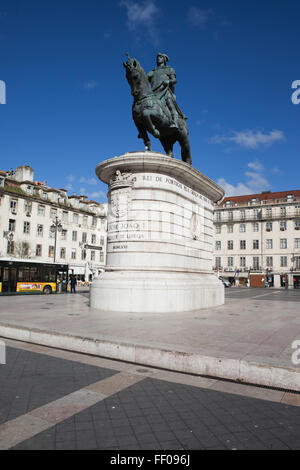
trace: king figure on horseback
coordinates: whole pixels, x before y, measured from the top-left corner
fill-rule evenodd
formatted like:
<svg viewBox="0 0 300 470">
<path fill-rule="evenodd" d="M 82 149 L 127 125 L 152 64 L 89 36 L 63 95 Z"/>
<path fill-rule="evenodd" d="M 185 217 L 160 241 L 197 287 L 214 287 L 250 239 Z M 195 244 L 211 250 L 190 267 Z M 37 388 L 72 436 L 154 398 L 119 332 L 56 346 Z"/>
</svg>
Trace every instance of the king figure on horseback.
<svg viewBox="0 0 300 470">
<path fill-rule="evenodd" d="M 153 91 L 159 98 L 164 109 L 167 107 L 166 113 L 171 115 L 171 123 L 170 127 L 173 128 L 178 129 L 178 116 L 179 116 L 186 120 L 187 119 L 178 106 L 176 102 L 175 90 L 175 86 L 177 82 L 175 70 L 171 67 L 166 65 L 169 61 L 169 57 L 165 54 L 159 53 L 157 55 L 157 67 L 151 71 L 148 75 L 148 79 L 151 85 Z"/>
</svg>

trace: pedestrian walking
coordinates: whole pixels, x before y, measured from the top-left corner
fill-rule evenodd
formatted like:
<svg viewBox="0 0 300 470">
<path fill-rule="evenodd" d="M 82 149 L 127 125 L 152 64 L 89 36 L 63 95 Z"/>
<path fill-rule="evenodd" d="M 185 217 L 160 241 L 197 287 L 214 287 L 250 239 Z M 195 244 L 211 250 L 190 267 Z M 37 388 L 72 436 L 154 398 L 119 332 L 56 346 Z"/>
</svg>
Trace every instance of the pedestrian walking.
<svg viewBox="0 0 300 470">
<path fill-rule="evenodd" d="M 71 289 L 71 293 L 76 293 L 76 289 L 77 281 L 75 275 L 71 275 L 70 281 Z"/>
</svg>

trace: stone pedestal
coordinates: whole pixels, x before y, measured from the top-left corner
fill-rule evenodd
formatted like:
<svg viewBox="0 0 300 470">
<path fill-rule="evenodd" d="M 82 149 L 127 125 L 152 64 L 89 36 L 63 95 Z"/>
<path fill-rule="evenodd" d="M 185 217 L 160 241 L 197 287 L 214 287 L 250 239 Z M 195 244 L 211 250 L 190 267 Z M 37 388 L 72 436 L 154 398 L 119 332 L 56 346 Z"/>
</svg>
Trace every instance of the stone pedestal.
<svg viewBox="0 0 300 470">
<path fill-rule="evenodd" d="M 109 185 L 108 237 L 107 244 L 107 269 L 92 283 L 90 298 L 91 307 L 106 311 L 155 313 L 191 311 L 224 304 L 224 286 L 212 272 L 213 258 L 213 203 L 223 198 L 223 190 L 211 180 L 189 165 L 179 160 L 155 152 L 133 152 L 104 161 L 97 166 L 96 172 L 100 180 Z"/>
</svg>

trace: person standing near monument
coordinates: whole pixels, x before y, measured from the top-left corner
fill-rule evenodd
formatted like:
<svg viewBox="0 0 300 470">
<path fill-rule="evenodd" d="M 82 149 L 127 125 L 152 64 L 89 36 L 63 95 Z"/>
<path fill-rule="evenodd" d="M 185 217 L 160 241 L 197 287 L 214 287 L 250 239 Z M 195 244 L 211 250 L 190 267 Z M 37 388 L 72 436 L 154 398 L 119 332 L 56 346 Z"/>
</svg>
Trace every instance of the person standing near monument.
<svg viewBox="0 0 300 470">
<path fill-rule="evenodd" d="M 178 116 L 180 116 L 184 119 L 187 119 L 178 106 L 176 102 L 175 90 L 175 86 L 177 82 L 175 70 L 171 67 L 166 65 L 168 61 L 169 63 L 169 58 L 166 54 L 158 53 L 157 58 L 157 67 L 151 71 L 148 75 L 148 79 L 151 85 L 153 92 L 158 96 L 162 103 L 167 109 L 171 115 L 171 128 L 178 129 Z"/>
</svg>

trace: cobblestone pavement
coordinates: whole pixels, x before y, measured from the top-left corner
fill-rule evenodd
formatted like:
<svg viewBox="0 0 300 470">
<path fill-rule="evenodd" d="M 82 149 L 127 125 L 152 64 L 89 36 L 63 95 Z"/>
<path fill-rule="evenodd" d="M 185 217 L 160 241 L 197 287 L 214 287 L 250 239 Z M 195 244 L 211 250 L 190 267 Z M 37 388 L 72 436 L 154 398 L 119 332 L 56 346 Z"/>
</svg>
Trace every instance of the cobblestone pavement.
<svg viewBox="0 0 300 470">
<path fill-rule="evenodd" d="M 0 449 L 101 449 L 138 450 L 241 449 L 300 449 L 300 404 L 299 395 L 236 384 L 135 366 L 128 364 L 11 341 L 7 341 L 7 364 L 0 367 Z"/>
</svg>

